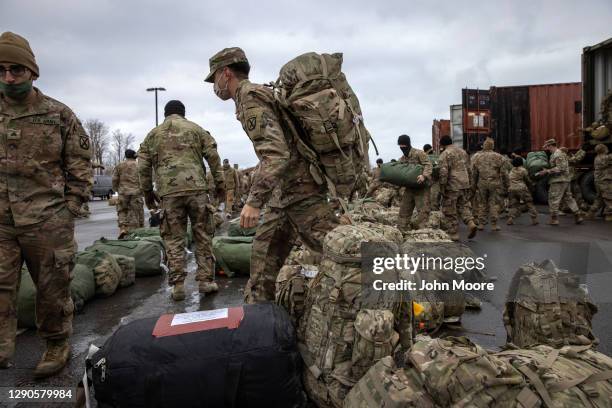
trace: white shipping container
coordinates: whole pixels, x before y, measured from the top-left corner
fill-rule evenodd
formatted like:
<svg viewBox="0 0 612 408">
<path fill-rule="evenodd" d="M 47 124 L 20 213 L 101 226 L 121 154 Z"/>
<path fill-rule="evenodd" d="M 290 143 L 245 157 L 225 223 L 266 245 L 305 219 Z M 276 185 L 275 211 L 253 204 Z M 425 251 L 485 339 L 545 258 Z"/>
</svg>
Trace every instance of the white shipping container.
<svg viewBox="0 0 612 408">
<path fill-rule="evenodd" d="M 455 105 L 450 105 L 451 131 L 451 137 L 454 144 L 460 147 L 463 147 L 463 110 L 461 104 L 457 104 Z"/>
</svg>

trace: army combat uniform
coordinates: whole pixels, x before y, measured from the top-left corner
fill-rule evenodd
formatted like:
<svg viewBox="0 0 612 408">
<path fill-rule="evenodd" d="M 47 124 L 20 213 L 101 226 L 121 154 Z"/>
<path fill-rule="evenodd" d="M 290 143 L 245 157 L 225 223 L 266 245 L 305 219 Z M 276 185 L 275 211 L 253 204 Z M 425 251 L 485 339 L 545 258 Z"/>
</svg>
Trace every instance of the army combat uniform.
<svg viewBox="0 0 612 408">
<path fill-rule="evenodd" d="M 234 209 L 236 197 L 240 197 L 238 195 L 240 184 L 238 177 L 237 171 L 228 164 L 224 163 L 223 167 L 223 171 L 225 183 L 226 193 L 225 209 L 226 213 L 231 215 Z"/>
<path fill-rule="evenodd" d="M 118 193 L 117 211 L 118 221 L 118 225 L 120 229 L 120 234 L 130 233 L 133 229 L 144 227 L 143 199 L 138 176 L 138 165 L 136 159 L 132 158 L 128 158 L 116 166 L 113 172 L 112 182 L 113 190 Z"/>
<path fill-rule="evenodd" d="M 597 196 L 590 209 L 590 213 L 594 215 L 602 206 L 604 209 L 604 216 L 606 221 L 612 221 L 612 154 L 608 153 L 608 147 L 602 144 L 598 144 L 595 149 L 597 155 L 594 161 L 594 172 L 595 184 L 597 192 Z"/>
<path fill-rule="evenodd" d="M 466 225 L 470 226 L 470 236 L 473 236 L 476 228 L 471 210 L 469 198 L 471 173 L 469 155 L 462 149 L 453 145 L 448 145 L 440 155 L 439 159 L 440 175 L 439 181 L 441 193 L 443 197 L 443 201 L 441 210 L 445 217 L 444 227 L 453 240 L 458 240 L 458 214 Z"/>
<path fill-rule="evenodd" d="M 507 222 L 508 226 L 513 224 L 513 220 L 519 217 L 521 213 L 520 207 L 522 202 L 526 204 L 530 216 L 532 220 L 532 224 L 537 224 L 537 211 L 534 205 L 532 196 L 528 186 L 531 182 L 529 178 L 528 171 L 522 166 L 512 168 L 509 175 L 509 187 L 508 191 L 509 197 L 509 217 Z"/>
<path fill-rule="evenodd" d="M 196 249 L 195 255 L 197 266 L 196 280 L 200 282 L 212 282 L 214 278 L 214 271 L 211 236 L 214 232 L 213 216 L 215 211 L 209 203 L 205 169 L 203 160 L 206 159 L 217 186 L 223 186 L 224 182 L 216 142 L 209 132 L 178 114 L 171 114 L 165 118 L 164 122 L 149 133 L 141 145 L 138 154 L 139 173 L 141 188 L 144 193 L 153 191 L 152 169 L 155 174 L 157 193 L 161 199 L 162 212 L 160 230 L 168 251 L 169 275 L 169 284 L 173 285 L 184 282 L 186 276 L 185 265 L 185 238 L 188 217 L 191 222 Z"/>
<path fill-rule="evenodd" d="M 16 304 L 22 264 L 25 263 L 36 287 L 36 323 L 40 336 L 49 343 L 66 341 L 72 333 L 73 304 L 70 292 L 70 282 L 76 246 L 74 239 L 74 217 L 78 215 L 82 203 L 89 199 L 92 180 L 90 141 L 75 114 L 66 106 L 34 88 L 36 95 L 29 105 L 11 105 L 4 95 L 0 93 L 0 366 L 11 357 L 14 351 L 17 322 Z"/>
<path fill-rule="evenodd" d="M 569 165 L 567 155 L 561 149 L 557 149 L 549 158 L 550 168 L 547 172 L 549 175 L 549 210 L 551 217 L 551 223 L 554 223 L 558 216 L 560 211 L 560 207 L 562 203 L 566 205 L 576 217 L 577 222 L 581 222 L 579 214 L 579 209 L 571 193 L 570 186 L 571 177 L 569 170 Z"/>
<path fill-rule="evenodd" d="M 417 211 L 417 222 L 416 229 L 424 228 L 425 224 L 429 218 L 430 208 L 430 193 L 429 184 L 431 181 L 433 167 L 427 156 L 422 150 L 412 147 L 407 156 L 403 155 L 397 161 L 415 165 L 421 165 L 423 168 L 423 175 L 425 179 L 423 188 L 410 188 L 406 187 L 403 193 L 399 211 L 398 228 L 403 232 L 411 229 L 411 218 L 415 207 Z"/>
<path fill-rule="evenodd" d="M 478 224 L 482 227 L 488 223 L 488 219 L 490 218 L 492 230 L 498 230 L 497 222 L 499 217 L 500 196 L 503 195 L 508 186 L 508 174 L 504 168 L 506 161 L 502 155 L 493 150 L 493 143 L 492 139 L 486 139 L 483 144 L 483 150 L 472 159 L 472 186 L 477 186 L 477 190 L 479 206 L 478 211 Z"/>
</svg>

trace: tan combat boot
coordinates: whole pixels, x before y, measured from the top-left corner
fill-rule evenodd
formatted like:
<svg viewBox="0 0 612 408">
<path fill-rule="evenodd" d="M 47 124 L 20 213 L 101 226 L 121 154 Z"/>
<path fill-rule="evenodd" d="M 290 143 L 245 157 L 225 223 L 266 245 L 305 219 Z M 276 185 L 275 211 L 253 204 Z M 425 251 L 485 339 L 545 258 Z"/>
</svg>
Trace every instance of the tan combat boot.
<svg viewBox="0 0 612 408">
<path fill-rule="evenodd" d="M 532 217 L 531 220 L 531 225 L 538 225 L 539 223 L 538 218 L 536 217 Z"/>
<path fill-rule="evenodd" d="M 496 222 L 492 222 L 491 225 L 491 231 L 500 231 L 500 227 L 498 226 Z"/>
<path fill-rule="evenodd" d="M 558 216 L 556 215 L 551 215 L 548 224 L 551 225 L 558 226 L 559 224 Z"/>
<path fill-rule="evenodd" d="M 606 215 L 605 217 L 605 221 L 607 222 L 611 222 L 612 220 L 612 215 Z"/>
<path fill-rule="evenodd" d="M 120 240 L 125 238 L 128 234 L 128 230 L 125 228 L 121 228 L 117 239 L 119 239 Z"/>
<path fill-rule="evenodd" d="M 219 290 L 218 286 L 216 282 L 215 282 L 204 281 L 199 283 L 199 292 L 202 294 L 213 293 L 218 291 Z"/>
<path fill-rule="evenodd" d="M 511 218 L 510 216 L 507 220 L 506 224 L 508 225 L 512 225 L 514 224 L 512 216 Z"/>
<path fill-rule="evenodd" d="M 470 220 L 468 224 L 469 231 L 468 238 L 470 239 L 472 238 L 476 235 L 478 227 L 477 226 L 473 220 Z"/>
<path fill-rule="evenodd" d="M 481 231 L 485 230 L 484 229 L 484 224 L 480 223 L 477 224 L 477 229 Z"/>
<path fill-rule="evenodd" d="M 582 224 L 584 220 L 580 212 L 578 212 L 574 214 L 575 224 Z"/>
<path fill-rule="evenodd" d="M 449 233 L 449 236 L 452 241 L 459 241 L 460 238 L 458 233 L 456 232 L 452 233 Z"/>
<path fill-rule="evenodd" d="M 47 340 L 47 349 L 43 355 L 34 372 L 34 377 L 38 379 L 51 376 L 57 373 L 63 369 L 67 363 L 70 357 L 70 346 L 67 339 L 62 340 Z"/>
<path fill-rule="evenodd" d="M 186 295 L 185 296 L 184 282 L 176 282 L 173 287 L 171 296 L 174 301 L 181 301 L 185 299 Z"/>
</svg>

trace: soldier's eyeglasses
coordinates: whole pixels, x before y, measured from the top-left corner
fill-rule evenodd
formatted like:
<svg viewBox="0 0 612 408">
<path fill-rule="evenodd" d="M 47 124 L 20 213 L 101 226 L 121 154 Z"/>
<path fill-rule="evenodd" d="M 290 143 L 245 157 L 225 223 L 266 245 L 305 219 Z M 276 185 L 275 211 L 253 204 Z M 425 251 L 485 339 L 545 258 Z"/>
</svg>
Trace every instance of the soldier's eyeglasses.
<svg viewBox="0 0 612 408">
<path fill-rule="evenodd" d="M 25 74 L 27 69 L 25 66 L 19 65 L 12 65 L 7 68 L 4 66 L 0 66 L 0 77 L 5 77 L 7 72 L 10 72 L 12 76 L 17 77 L 19 77 Z"/>
</svg>

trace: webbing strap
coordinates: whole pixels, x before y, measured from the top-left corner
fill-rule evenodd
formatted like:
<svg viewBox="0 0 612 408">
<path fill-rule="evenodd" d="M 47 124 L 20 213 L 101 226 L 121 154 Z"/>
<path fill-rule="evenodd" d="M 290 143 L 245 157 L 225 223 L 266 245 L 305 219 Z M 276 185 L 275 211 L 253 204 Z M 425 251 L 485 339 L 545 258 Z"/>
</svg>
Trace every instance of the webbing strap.
<svg viewBox="0 0 612 408">
<path fill-rule="evenodd" d="M 328 72 L 328 68 L 327 64 L 323 55 L 319 55 L 321 66 L 322 71 L 322 75 L 325 77 L 327 77 L 329 76 Z"/>
<path fill-rule="evenodd" d="M 563 381 L 551 384 L 548 388 L 553 392 L 560 392 L 576 386 L 582 384 L 586 385 L 602 381 L 606 381 L 612 379 L 612 370 L 606 370 L 601 372 L 592 374 L 581 378 L 570 380 Z"/>
<path fill-rule="evenodd" d="M 536 390 L 542 399 L 545 404 L 548 408 L 556 408 L 546 388 L 537 374 L 526 365 L 521 365 L 517 368 L 530 380 L 531 384 Z"/>
<path fill-rule="evenodd" d="M 553 349 L 553 350 L 546 358 L 542 366 L 542 368 L 547 369 L 551 368 L 554 363 L 558 357 L 561 350 L 557 349 Z"/>
</svg>

